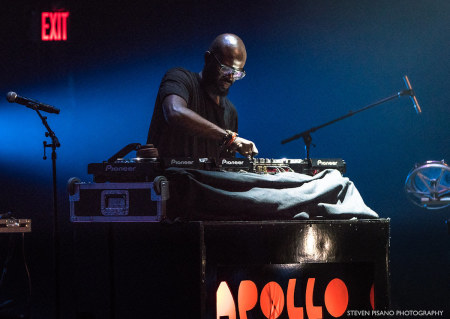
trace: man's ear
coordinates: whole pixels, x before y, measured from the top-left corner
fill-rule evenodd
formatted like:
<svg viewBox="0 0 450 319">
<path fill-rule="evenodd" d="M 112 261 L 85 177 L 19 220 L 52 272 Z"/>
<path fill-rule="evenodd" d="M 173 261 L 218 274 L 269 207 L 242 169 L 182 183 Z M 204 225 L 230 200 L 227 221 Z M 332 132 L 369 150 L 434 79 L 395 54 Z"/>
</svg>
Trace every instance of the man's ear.
<svg viewBox="0 0 450 319">
<path fill-rule="evenodd" d="M 211 52 L 210 51 L 206 51 L 204 55 L 204 61 L 206 65 L 208 61 L 208 60 L 211 55 Z"/>
</svg>

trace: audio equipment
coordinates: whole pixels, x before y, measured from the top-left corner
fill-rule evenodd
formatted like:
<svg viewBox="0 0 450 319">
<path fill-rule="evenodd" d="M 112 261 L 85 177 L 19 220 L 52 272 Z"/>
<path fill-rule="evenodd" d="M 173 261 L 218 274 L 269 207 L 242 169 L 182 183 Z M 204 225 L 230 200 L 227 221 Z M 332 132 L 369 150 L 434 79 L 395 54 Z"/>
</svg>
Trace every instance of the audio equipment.
<svg viewBox="0 0 450 319">
<path fill-rule="evenodd" d="M 263 174 L 272 174 L 288 172 L 293 172 L 310 175 L 312 176 L 326 169 L 337 169 L 343 174 L 346 169 L 346 164 L 344 160 L 339 158 L 321 159 L 312 159 L 309 161 L 302 159 L 280 159 L 258 158 L 251 159 L 243 158 L 223 158 L 219 159 L 201 158 L 153 158 L 149 159 L 135 158 L 130 160 L 117 159 L 113 162 L 92 163 L 88 165 L 88 174 L 92 174 L 94 178 L 94 182 L 100 183 L 105 182 L 151 182 L 156 176 L 164 174 L 164 170 L 171 167 L 175 167 L 191 169 L 197 169 L 213 171 L 221 171 L 238 172 L 242 171 Z"/>
<path fill-rule="evenodd" d="M 422 113 L 421 108 L 417 100 L 414 90 L 413 90 L 408 77 L 406 74 L 403 78 L 406 86 L 407 86 L 408 90 L 407 93 L 408 91 L 407 95 L 409 95 L 417 114 L 418 114 Z"/>
<path fill-rule="evenodd" d="M 21 219 L 10 218 L 6 219 L 0 219 L 0 233 L 26 233 L 31 232 L 31 220 L 29 219 Z"/>
<path fill-rule="evenodd" d="M 60 110 L 56 108 L 55 107 L 32 99 L 20 96 L 15 92 L 8 92 L 7 94 L 7 98 L 8 102 L 20 104 L 32 109 L 37 110 L 43 111 L 43 112 L 59 114 Z"/>
</svg>

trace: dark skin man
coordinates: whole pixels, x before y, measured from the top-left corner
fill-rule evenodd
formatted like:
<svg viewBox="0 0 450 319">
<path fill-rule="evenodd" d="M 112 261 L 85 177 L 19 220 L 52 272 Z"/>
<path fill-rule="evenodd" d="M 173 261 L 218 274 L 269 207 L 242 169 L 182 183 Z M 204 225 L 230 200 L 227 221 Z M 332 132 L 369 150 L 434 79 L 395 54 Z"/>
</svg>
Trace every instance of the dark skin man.
<svg viewBox="0 0 450 319">
<path fill-rule="evenodd" d="M 208 95 L 218 106 L 221 98 L 227 95 L 229 89 L 237 79 L 243 77 L 244 71 L 243 70 L 247 56 L 246 50 L 243 42 L 238 36 L 231 34 L 222 34 L 217 37 L 211 45 L 209 51 L 205 52 L 204 57 L 204 66 L 199 75 Z M 223 141 L 230 137 L 231 133 L 204 118 L 187 107 L 187 102 L 178 95 L 172 94 L 165 97 L 162 104 L 165 119 L 169 125 L 174 125 L 179 127 L 189 134 L 216 141 L 218 145 Z M 239 152 L 242 156 L 251 157 L 259 153 L 254 143 L 241 137 L 233 136 L 228 141 L 227 148 L 233 152 Z"/>
</svg>

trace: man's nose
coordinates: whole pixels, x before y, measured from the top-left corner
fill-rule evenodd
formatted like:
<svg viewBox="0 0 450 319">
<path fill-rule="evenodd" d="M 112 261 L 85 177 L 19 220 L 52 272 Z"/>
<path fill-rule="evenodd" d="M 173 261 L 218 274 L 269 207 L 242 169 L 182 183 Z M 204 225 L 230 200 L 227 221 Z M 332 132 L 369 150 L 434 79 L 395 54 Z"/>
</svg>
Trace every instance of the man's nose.
<svg viewBox="0 0 450 319">
<path fill-rule="evenodd" d="M 235 78 L 234 80 L 234 74 L 235 73 L 231 72 L 228 74 L 224 75 L 227 79 L 234 82 Z"/>
</svg>

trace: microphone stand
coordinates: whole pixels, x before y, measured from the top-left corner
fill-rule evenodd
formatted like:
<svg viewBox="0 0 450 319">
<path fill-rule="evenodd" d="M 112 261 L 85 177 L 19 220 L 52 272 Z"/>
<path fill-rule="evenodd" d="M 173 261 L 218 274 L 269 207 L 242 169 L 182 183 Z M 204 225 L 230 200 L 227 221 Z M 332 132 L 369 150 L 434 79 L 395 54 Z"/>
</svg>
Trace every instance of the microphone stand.
<svg viewBox="0 0 450 319">
<path fill-rule="evenodd" d="M 53 190 L 53 219 L 54 253 L 54 260 L 55 282 L 55 318 L 60 318 L 60 249 L 60 235 L 58 223 L 57 202 L 57 190 L 56 167 L 56 148 L 60 147 L 59 141 L 57 137 L 48 124 L 47 117 L 41 115 L 39 111 L 36 107 L 32 107 L 37 113 L 46 129 L 45 136 L 51 138 L 51 144 L 49 144 L 45 141 L 43 142 L 44 150 L 44 154 L 43 159 L 47 160 L 46 151 L 47 146 L 52 149 L 51 157 L 52 161 Z"/>
<path fill-rule="evenodd" d="M 407 95 L 412 97 L 414 94 L 413 89 L 408 90 L 404 90 L 397 93 L 388 97 L 373 103 L 362 108 L 356 111 L 351 111 L 347 114 L 330 121 L 318 126 L 314 127 L 288 138 L 281 141 L 281 144 L 285 144 L 294 140 L 301 138 L 303 138 L 305 144 L 306 158 L 310 168 L 312 164 L 310 157 L 310 148 L 311 144 L 315 146 L 312 142 L 311 134 L 319 129 L 344 119 L 371 108 L 396 98 L 401 98 L 399 97 Z"/>
</svg>

